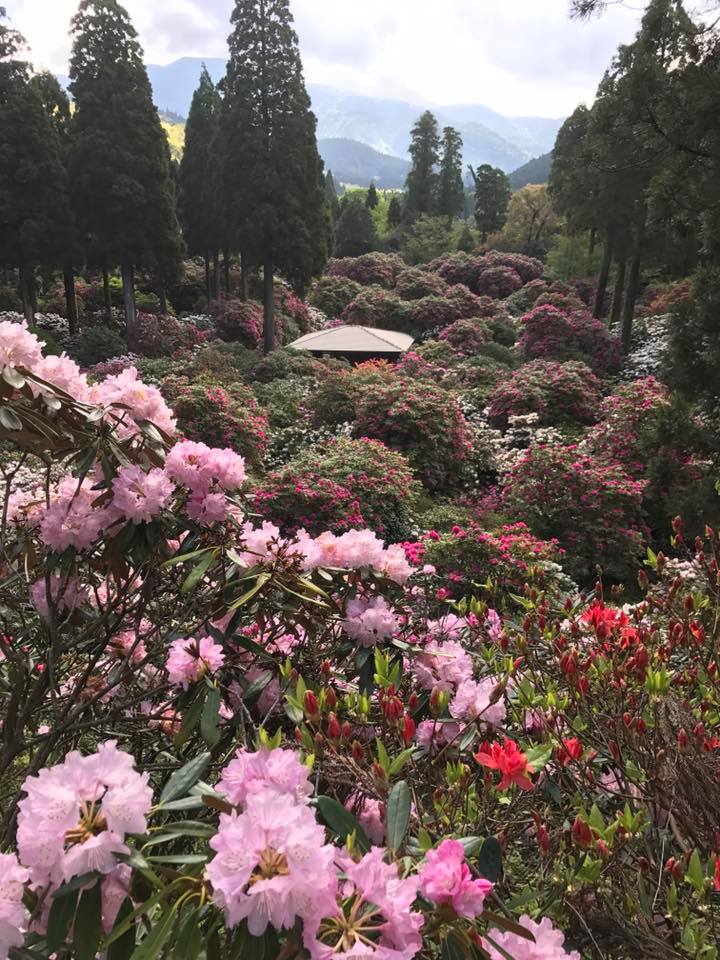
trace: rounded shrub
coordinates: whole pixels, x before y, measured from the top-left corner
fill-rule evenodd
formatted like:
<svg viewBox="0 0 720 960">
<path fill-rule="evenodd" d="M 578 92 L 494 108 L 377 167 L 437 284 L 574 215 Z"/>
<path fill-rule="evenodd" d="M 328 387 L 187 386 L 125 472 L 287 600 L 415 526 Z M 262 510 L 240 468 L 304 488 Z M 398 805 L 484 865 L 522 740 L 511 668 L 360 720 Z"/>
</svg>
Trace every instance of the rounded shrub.
<svg viewBox="0 0 720 960">
<path fill-rule="evenodd" d="M 223 340 L 229 342 L 238 342 L 248 347 L 254 348 L 258 346 L 262 339 L 263 331 L 263 306 L 259 302 L 250 300 L 244 301 L 233 298 L 222 298 L 210 302 L 208 309 L 209 313 L 212 317 L 219 337 Z"/>
<path fill-rule="evenodd" d="M 68 346 L 68 352 L 78 363 L 83 368 L 92 366 L 96 364 L 127 353 L 127 344 L 125 340 L 115 329 L 98 326 L 91 326 L 82 330 L 80 334 Z"/>
<path fill-rule="evenodd" d="M 406 268 L 406 264 L 399 255 L 374 252 L 355 257 L 330 260 L 327 267 L 327 273 L 332 276 L 346 277 L 363 285 L 377 285 L 389 290 L 394 288 L 398 275 Z"/>
<path fill-rule="evenodd" d="M 534 360 L 520 367 L 508 378 L 498 384 L 493 394 L 488 415 L 491 423 L 502 430 L 507 429 L 509 417 L 536 413 L 540 425 L 577 424 L 591 424 L 598 421 L 602 396 L 602 386 L 600 381 L 585 364 L 577 361 L 559 362 L 543 360 Z"/>
<path fill-rule="evenodd" d="M 153 358 L 168 356 L 180 350 L 190 350 L 206 342 L 208 338 L 207 333 L 199 330 L 190 322 L 181 321 L 173 316 L 144 312 L 138 312 L 132 338 L 132 349 L 139 354 Z"/>
<path fill-rule="evenodd" d="M 438 274 L 427 270 L 416 268 L 410 268 L 398 274 L 395 291 L 402 300 L 416 300 L 428 296 L 444 296 L 448 285 Z"/>
<path fill-rule="evenodd" d="M 362 285 L 347 277 L 327 274 L 320 278 L 314 285 L 309 297 L 309 302 L 324 313 L 328 318 L 337 318 L 341 316 L 346 308 L 362 290 Z"/>
<path fill-rule="evenodd" d="M 606 327 L 586 311 L 566 312 L 550 305 L 535 307 L 521 318 L 522 333 L 518 345 L 520 352 L 528 359 L 541 358 L 559 360 L 579 359 L 587 363 L 597 374 L 609 374 L 617 371 L 622 363 L 621 347 L 618 339 L 610 334 Z"/>
<path fill-rule="evenodd" d="M 393 292 L 385 290 L 377 286 L 371 286 L 362 290 L 345 309 L 342 314 L 342 322 L 346 324 L 398 330 L 405 330 L 409 324 L 409 317 L 412 305 L 404 302 Z"/>
<path fill-rule="evenodd" d="M 487 340 L 487 330 L 484 321 L 472 319 L 459 319 L 443 329 L 439 335 L 440 339 L 447 342 L 459 353 L 466 356 L 475 355 Z"/>
</svg>

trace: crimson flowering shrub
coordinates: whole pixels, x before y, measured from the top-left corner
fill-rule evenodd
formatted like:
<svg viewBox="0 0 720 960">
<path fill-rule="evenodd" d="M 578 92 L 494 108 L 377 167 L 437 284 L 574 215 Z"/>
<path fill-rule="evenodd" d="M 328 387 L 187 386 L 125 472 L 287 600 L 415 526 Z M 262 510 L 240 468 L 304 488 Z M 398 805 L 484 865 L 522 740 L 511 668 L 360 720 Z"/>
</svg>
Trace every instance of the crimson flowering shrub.
<svg viewBox="0 0 720 960">
<path fill-rule="evenodd" d="M 349 278 L 363 285 L 377 285 L 389 290 L 394 289 L 398 275 L 407 268 L 402 258 L 395 254 L 370 253 L 354 258 L 330 259 L 327 268 L 328 275 L 332 276 Z"/>
<path fill-rule="evenodd" d="M 199 330 L 194 324 L 178 320 L 174 316 L 139 312 L 136 317 L 131 346 L 134 351 L 144 356 L 154 358 L 168 356 L 179 351 L 187 351 L 203 344 L 211 339 L 209 332 Z"/>
<path fill-rule="evenodd" d="M 477 278 L 477 268 L 478 258 L 464 252 L 458 252 L 451 254 L 446 254 L 428 263 L 426 269 L 436 273 L 450 285 L 460 284 L 472 288 Z"/>
<path fill-rule="evenodd" d="M 163 383 L 162 391 L 174 408 L 181 434 L 191 440 L 229 448 L 242 455 L 255 467 L 260 467 L 264 459 L 268 443 L 268 424 L 267 417 L 260 408 L 251 390 L 242 383 L 236 382 L 224 387 L 211 380 L 191 382 L 184 378 L 167 378 Z"/>
<path fill-rule="evenodd" d="M 458 484 L 462 467 L 472 453 L 468 425 L 453 395 L 427 382 L 417 384 L 410 380 L 398 378 L 365 390 L 358 398 L 354 428 L 356 435 L 379 439 L 391 448 L 403 451 L 428 490 L 436 492 L 451 489 Z"/>
<path fill-rule="evenodd" d="M 482 321 L 471 319 L 459 319 L 446 327 L 439 333 L 439 338 L 449 343 L 458 353 L 468 356 L 476 354 L 488 338 L 488 330 Z"/>
<path fill-rule="evenodd" d="M 520 289 L 511 294 L 504 302 L 504 307 L 514 316 L 519 316 L 529 311 L 541 295 L 549 290 L 549 286 L 547 282 L 541 279 L 535 279 L 526 284 Z"/>
<path fill-rule="evenodd" d="M 393 377 L 393 369 L 388 366 L 364 365 L 349 370 L 343 369 L 332 371 L 320 380 L 308 399 L 307 406 L 311 421 L 316 426 L 336 427 L 355 421 L 357 404 L 365 392 L 385 383 Z"/>
<path fill-rule="evenodd" d="M 276 282 L 274 288 L 274 294 L 276 326 L 282 335 L 283 342 L 289 342 L 310 331 L 312 327 L 312 321 L 310 308 L 288 285 L 282 282 Z"/>
<path fill-rule="evenodd" d="M 602 383 L 583 362 L 571 361 L 561 363 L 543 360 L 534 360 L 514 371 L 509 378 L 500 382 L 493 393 L 488 416 L 491 424 L 506 430 L 510 416 L 537 413 L 540 425 L 575 424 L 592 424 L 601 419 Z"/>
<path fill-rule="evenodd" d="M 306 451 L 281 470 L 269 475 L 255 494 L 254 506 L 258 513 L 279 524 L 282 530 L 294 534 L 300 527 L 317 536 L 325 529 L 340 533 L 347 529 L 369 526 L 385 539 L 392 542 L 404 539 L 409 535 L 412 509 L 420 494 L 420 486 L 414 477 L 407 458 L 376 440 L 339 437 Z"/>
<path fill-rule="evenodd" d="M 223 340 L 229 342 L 238 342 L 250 348 L 257 348 L 262 339 L 263 331 L 263 305 L 256 301 L 250 300 L 244 302 L 235 298 L 225 297 L 211 301 L 208 305 L 208 311 L 213 320 L 218 336 Z"/>
<path fill-rule="evenodd" d="M 498 264 L 483 267 L 475 286 L 475 292 L 495 298 L 504 299 L 521 288 L 523 284 L 521 277 L 516 271 L 509 267 Z"/>
<path fill-rule="evenodd" d="M 594 576 L 595 565 L 601 566 L 608 576 L 623 580 L 633 570 L 642 551 L 646 535 L 642 507 L 645 483 L 629 476 L 620 464 L 587 454 L 576 445 L 559 445 L 532 446 L 505 477 L 500 500 L 503 511 L 511 518 L 522 518 L 536 535 L 545 539 L 556 539 L 567 552 L 565 566 L 573 577 L 586 582 Z"/>
<path fill-rule="evenodd" d="M 584 302 L 571 291 L 563 292 L 559 292 L 551 290 L 541 293 L 535 301 L 535 307 L 546 306 L 552 306 L 562 311 L 570 314 L 576 311 L 582 311 L 586 308 Z"/>
<path fill-rule="evenodd" d="M 637 602 L 618 604 L 599 582 L 589 597 L 516 579 L 500 610 L 490 606 L 493 575 L 449 604 L 457 584 L 424 561 L 425 542 L 386 546 L 370 529 L 286 538 L 273 522 L 254 523 L 244 510 L 245 463 L 234 452 L 176 439 L 175 417 L 157 389 L 141 382 L 132 367 L 93 386 L 70 359 L 43 356 L 37 339 L 19 324 L 0 321 L 0 440 L 17 458 L 1 461 L 0 698 L 3 722 L 0 768 L 6 797 L 0 824 L 0 950 L 15 957 L 203 957 L 424 958 L 459 955 L 494 960 L 574 960 L 597 954 L 615 960 L 712 959 L 720 921 L 717 811 L 720 804 L 720 590 L 720 539 L 711 529 L 692 552 L 677 551 L 683 522 L 675 520 L 673 556 L 649 554 Z M 514 570 L 512 547 L 498 543 L 488 553 Z M 537 560 L 529 537 L 519 552 L 530 577 Z M 528 538 L 520 528 L 496 536 Z"/>
<path fill-rule="evenodd" d="M 416 300 L 428 296 L 436 296 L 441 297 L 445 295 L 448 285 L 439 275 L 431 271 L 418 268 L 410 268 L 401 272 L 396 278 L 395 292 L 402 300 Z"/>
<path fill-rule="evenodd" d="M 642 299 L 638 311 L 641 316 L 648 317 L 663 315 L 671 313 L 678 307 L 689 302 L 693 282 L 689 277 L 675 283 L 663 286 L 659 289 L 651 286 Z"/>
<path fill-rule="evenodd" d="M 621 347 L 618 339 L 610 334 L 603 324 L 585 311 L 566 312 L 555 307 L 549 305 L 535 307 L 520 319 L 522 334 L 518 343 L 519 350 L 529 360 L 540 358 L 558 360 L 581 360 L 599 375 L 611 374 L 620 368 L 622 361 Z"/>
<path fill-rule="evenodd" d="M 394 292 L 384 290 L 376 285 L 362 289 L 343 311 L 341 316 L 342 322 L 346 324 L 402 330 L 407 326 L 407 320 L 410 305 L 400 300 Z"/>
<path fill-rule="evenodd" d="M 327 273 L 314 283 L 309 296 L 310 303 L 330 318 L 340 317 L 345 309 L 362 290 L 362 285 L 346 277 Z"/>
<path fill-rule="evenodd" d="M 420 538 L 420 558 L 434 567 L 441 578 L 450 584 L 447 588 L 453 597 L 471 596 L 477 592 L 479 583 L 485 585 L 482 594 L 491 605 L 502 607 L 507 604 L 511 593 L 524 591 L 527 587 L 538 590 L 558 590 L 560 586 L 570 584 L 561 569 L 564 552 L 556 540 L 546 541 L 537 539 L 523 522 L 505 525 L 494 531 L 486 531 L 473 520 L 466 524 L 455 524 L 449 532 L 441 534 L 431 531 Z"/>
<path fill-rule="evenodd" d="M 542 277 L 544 270 L 543 264 L 541 260 L 521 254 L 491 250 L 481 258 L 484 266 L 503 267 L 511 270 L 519 275 L 523 284 L 527 284 L 538 280 Z"/>
</svg>

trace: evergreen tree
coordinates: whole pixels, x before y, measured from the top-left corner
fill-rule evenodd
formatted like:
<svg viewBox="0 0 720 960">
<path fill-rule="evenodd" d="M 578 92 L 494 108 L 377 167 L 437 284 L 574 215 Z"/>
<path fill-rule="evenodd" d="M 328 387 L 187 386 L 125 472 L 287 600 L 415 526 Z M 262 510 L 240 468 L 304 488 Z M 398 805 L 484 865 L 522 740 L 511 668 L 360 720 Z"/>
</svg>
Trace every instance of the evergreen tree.
<svg viewBox="0 0 720 960">
<path fill-rule="evenodd" d="M 15 266 L 19 269 L 25 315 L 31 324 L 34 319 L 34 269 L 39 264 L 51 265 L 59 262 L 67 245 L 71 219 L 65 171 L 61 159 L 58 137 L 38 92 L 38 85 L 32 82 L 28 65 L 17 57 L 24 43 L 21 36 L 1 21 L 6 17 L 4 9 L 0 8 L 0 167 L 0 263 Z"/>
<path fill-rule="evenodd" d="M 438 176 L 435 169 L 439 161 L 439 150 L 440 144 L 437 120 L 431 112 L 425 111 L 412 128 L 409 152 L 412 160 L 412 167 L 406 182 L 407 193 L 405 211 L 408 219 L 413 220 L 424 214 L 433 214 L 435 207 L 437 182 Z"/>
<path fill-rule="evenodd" d="M 508 207 L 512 193 L 509 178 L 501 169 L 486 164 L 479 166 L 475 171 L 470 165 L 469 169 L 475 185 L 475 219 L 482 243 L 487 240 L 488 235 L 501 229 L 505 222 Z"/>
<path fill-rule="evenodd" d="M 335 238 L 335 254 L 340 257 L 356 257 L 378 248 L 378 236 L 372 217 L 366 205 L 359 196 L 350 196 L 341 205 L 341 213 L 337 224 Z"/>
<path fill-rule="evenodd" d="M 218 223 L 217 187 L 213 157 L 220 147 L 217 139 L 221 105 L 221 99 L 204 64 L 203 65 L 199 85 L 194 94 L 186 125 L 184 151 L 180 167 L 179 192 L 180 210 L 186 245 L 190 255 L 204 257 L 207 297 L 211 297 L 210 282 L 210 261 L 221 246 L 221 233 Z"/>
<path fill-rule="evenodd" d="M 121 264 L 129 341 L 132 337 L 135 316 L 134 269 L 139 266 L 151 270 L 164 284 L 174 278 L 181 262 L 182 244 L 175 206 L 175 194 L 168 143 L 153 102 L 151 89 L 136 32 L 125 9 L 115 0 L 82 0 L 70 27 L 74 40 L 70 69 L 71 87 L 75 108 L 72 118 L 69 169 L 78 227 L 90 251 L 106 267 Z"/>
<path fill-rule="evenodd" d="M 229 39 L 230 54 L 224 86 L 224 107 L 222 117 L 226 145 L 224 195 L 228 205 L 234 246 L 246 251 L 252 262 L 262 265 L 264 276 L 264 345 L 266 353 L 275 348 L 273 271 L 280 269 L 297 290 L 301 292 L 326 263 L 330 238 L 330 225 L 322 161 L 317 150 L 316 123 L 305 86 L 298 44 L 288 0 L 236 0 L 232 17 L 233 31 Z"/>
<path fill-rule="evenodd" d="M 336 223 L 340 211 L 338 194 L 336 184 L 331 170 L 328 170 L 325 179 L 325 197 L 329 206 L 332 222 Z"/>
<path fill-rule="evenodd" d="M 442 150 L 438 180 L 437 207 L 437 213 L 442 216 L 446 216 L 451 220 L 463 213 L 464 203 L 464 187 L 462 169 L 463 142 L 460 133 L 452 127 L 447 126 L 443 131 Z"/>
<path fill-rule="evenodd" d="M 456 250 L 463 252 L 470 253 L 475 249 L 476 243 L 476 238 L 469 223 L 466 221 L 464 224 L 463 229 L 458 239 L 456 246 Z"/>
<path fill-rule="evenodd" d="M 374 182 L 371 182 L 366 195 L 366 205 L 369 210 L 373 210 L 376 209 L 379 203 L 379 197 Z"/>
<path fill-rule="evenodd" d="M 402 205 L 400 199 L 396 193 L 390 199 L 386 216 L 386 222 L 388 230 L 392 231 L 398 228 L 402 221 Z"/>
</svg>

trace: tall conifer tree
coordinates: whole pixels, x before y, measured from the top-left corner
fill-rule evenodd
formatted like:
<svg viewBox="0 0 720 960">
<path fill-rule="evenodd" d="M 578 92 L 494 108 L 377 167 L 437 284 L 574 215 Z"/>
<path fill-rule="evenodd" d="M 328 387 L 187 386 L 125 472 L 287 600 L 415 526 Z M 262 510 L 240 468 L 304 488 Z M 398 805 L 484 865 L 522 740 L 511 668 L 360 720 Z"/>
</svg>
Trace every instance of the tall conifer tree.
<svg viewBox="0 0 720 960">
<path fill-rule="evenodd" d="M 230 56 L 224 83 L 223 138 L 225 146 L 224 193 L 229 210 L 234 247 L 245 250 L 250 260 L 264 268 L 264 348 L 267 353 L 275 347 L 274 298 L 274 271 L 280 269 L 297 290 L 305 289 L 311 278 L 320 273 L 327 260 L 330 237 L 330 224 L 322 162 L 317 149 L 316 124 L 304 82 L 298 44 L 288 0 L 236 0 L 232 17 L 233 31 L 229 39 Z"/>
<path fill-rule="evenodd" d="M 437 213 L 451 220 L 463 213 L 464 205 L 464 187 L 462 171 L 463 153 L 463 141 L 459 131 L 449 126 L 444 128 L 442 142 L 442 153 L 438 178 L 437 201 Z"/>
<path fill-rule="evenodd" d="M 181 264 L 182 242 L 177 218 L 169 146 L 156 110 L 137 35 L 126 10 L 115 0 L 82 0 L 70 27 L 74 40 L 70 69 L 71 87 L 75 108 L 72 119 L 69 170 L 75 211 L 79 229 L 90 251 L 107 267 L 121 264 L 129 340 L 132 336 L 135 316 L 134 289 L 134 269 L 141 266 L 153 272 L 163 284 L 172 279 Z"/>
<path fill-rule="evenodd" d="M 34 320 L 33 293 L 35 267 L 40 264 L 53 265 L 61 260 L 69 238 L 71 219 L 65 171 L 61 159 L 58 137 L 35 84 L 31 79 L 29 66 L 18 57 L 25 40 L 3 22 L 5 10 L 0 8 L 0 262 L 19 268 L 25 315 L 30 322 Z"/>
<path fill-rule="evenodd" d="M 406 182 L 406 197 L 405 212 L 409 220 L 415 219 L 421 215 L 434 213 L 436 196 L 437 176 L 435 169 L 439 161 L 439 150 L 440 144 L 437 120 L 430 111 L 426 111 L 417 121 L 411 133 L 411 144 L 409 150 L 412 161 L 412 167 Z"/>
<path fill-rule="evenodd" d="M 217 140 L 221 106 L 221 98 L 204 64 L 199 84 L 194 94 L 186 125 L 185 146 L 180 168 L 180 212 L 188 252 L 192 255 L 202 256 L 205 262 L 207 295 L 211 294 L 209 279 L 210 263 L 215 253 L 221 246 L 222 237 L 218 222 L 217 186 L 213 158 L 214 152 L 220 148 Z"/>
<path fill-rule="evenodd" d="M 475 169 L 469 167 L 475 186 L 475 218 L 481 241 L 485 242 L 489 234 L 501 229 L 504 224 L 508 207 L 512 192 L 509 179 L 502 169 L 485 164 Z"/>
</svg>

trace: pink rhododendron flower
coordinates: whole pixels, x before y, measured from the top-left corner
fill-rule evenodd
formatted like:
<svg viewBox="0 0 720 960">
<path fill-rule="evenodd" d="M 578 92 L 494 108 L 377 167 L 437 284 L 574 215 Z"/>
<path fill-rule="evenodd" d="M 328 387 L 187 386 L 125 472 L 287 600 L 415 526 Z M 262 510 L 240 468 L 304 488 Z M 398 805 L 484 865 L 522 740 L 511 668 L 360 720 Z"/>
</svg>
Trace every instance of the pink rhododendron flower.
<svg viewBox="0 0 720 960">
<path fill-rule="evenodd" d="M 495 725 L 502 723 L 506 715 L 506 708 L 502 694 L 494 703 L 490 703 L 494 693 L 497 697 L 497 679 L 489 677 L 478 681 L 468 680 L 461 682 L 452 701 L 449 706 L 449 712 L 454 719 L 467 721 L 478 720 Z"/>
<path fill-rule="evenodd" d="M 33 884 L 44 886 L 59 883 L 92 871 L 109 874 L 117 867 L 117 855 L 129 852 L 124 840 L 127 833 L 144 833 L 147 828 L 146 817 L 152 803 L 152 791 L 148 784 L 148 775 L 135 772 L 132 756 L 117 749 L 115 740 L 100 745 L 96 753 L 85 757 L 74 751 L 68 754 L 64 762 L 27 778 L 21 787 L 26 795 L 19 803 L 17 842 L 20 862 L 28 868 Z"/>
<path fill-rule="evenodd" d="M 139 429 L 134 421 L 147 420 L 168 434 L 174 434 L 176 426 L 176 420 L 158 388 L 144 383 L 138 379 L 138 370 L 134 367 L 130 367 L 116 375 L 108 377 L 100 383 L 92 386 L 90 390 L 90 401 L 106 408 L 112 408 L 113 416 L 119 419 L 117 430 L 119 436 L 123 438 L 136 435 Z M 121 403 L 123 407 L 112 407 Z"/>
<path fill-rule="evenodd" d="M 246 803 L 249 795 L 271 790 L 278 794 L 289 794 L 297 804 L 306 802 L 314 790 L 309 780 L 309 768 L 302 763 L 298 752 L 278 748 L 271 750 L 263 748 L 254 753 L 241 748 L 223 770 L 218 785 L 218 790 L 225 795 L 228 801 L 235 806 L 243 807 Z"/>
<path fill-rule="evenodd" d="M 372 598 L 360 597 L 351 599 L 346 605 L 346 619 L 341 622 L 341 628 L 350 638 L 356 641 L 363 647 L 373 646 L 379 641 L 390 639 L 398 628 L 400 621 L 383 597 L 377 596 Z"/>
<path fill-rule="evenodd" d="M 354 812 L 371 844 L 383 845 L 385 838 L 385 821 L 380 802 L 372 797 L 365 797 L 354 792 L 345 802 L 345 806 L 349 811 Z"/>
<path fill-rule="evenodd" d="M 472 659 L 461 644 L 451 640 L 442 643 L 432 639 L 424 648 L 421 654 L 415 656 L 410 662 L 410 668 L 416 677 L 420 686 L 425 689 L 432 689 L 438 687 L 443 690 L 450 690 L 472 678 L 473 672 Z"/>
<path fill-rule="evenodd" d="M 34 372 L 38 377 L 68 394 L 79 402 L 85 402 L 89 397 L 89 387 L 87 379 L 78 366 L 70 357 L 64 353 L 59 356 L 45 356 L 36 366 Z M 30 383 L 33 394 L 38 395 L 43 391 L 39 385 Z"/>
<path fill-rule="evenodd" d="M 40 526 L 40 537 L 44 544 L 54 551 L 62 552 L 71 546 L 78 550 L 84 550 L 92 546 L 111 519 L 111 514 L 106 508 L 96 507 L 95 502 L 101 495 L 99 491 L 92 489 L 92 480 L 86 477 L 81 484 L 72 475 L 61 480 L 42 519 Z"/>
<path fill-rule="evenodd" d="M 369 957 L 378 960 L 412 960 L 422 947 L 420 931 L 424 921 L 423 914 L 410 910 L 417 895 L 417 878 L 411 877 L 404 879 L 399 878 L 397 864 L 388 865 L 383 861 L 384 849 L 375 847 L 357 863 L 340 850 L 335 859 L 346 879 L 340 881 L 340 904 L 336 899 L 331 909 L 319 902 L 313 905 L 312 915 L 305 918 L 304 943 L 313 960 L 340 960 L 344 958 Z"/>
<path fill-rule="evenodd" d="M 135 523 L 149 522 L 168 506 L 174 489 L 173 484 L 162 469 L 152 468 L 146 472 L 136 465 L 121 467 L 112 483 L 113 496 L 112 507 L 126 519 Z"/>
<path fill-rule="evenodd" d="M 0 321 L 0 372 L 6 368 L 13 368 L 20 367 L 29 372 L 34 371 L 42 359 L 41 343 L 36 336 L 28 330 L 25 322 L 19 323 L 8 321 Z"/>
<path fill-rule="evenodd" d="M 73 577 L 64 578 L 57 574 L 50 574 L 49 591 L 45 578 L 40 579 L 33 584 L 30 589 L 31 600 L 41 617 L 48 620 L 49 614 L 49 601 L 53 601 L 59 614 L 70 612 L 79 604 L 88 600 L 88 594 L 86 589 L 79 586 L 77 578 Z"/>
<path fill-rule="evenodd" d="M 29 919 L 29 914 L 23 903 L 24 886 L 29 878 L 29 871 L 20 865 L 14 854 L 0 853 L 0 957 L 7 957 L 10 948 L 21 946 Z"/>
<path fill-rule="evenodd" d="M 218 492 L 214 493 L 196 493 L 191 496 L 186 506 L 187 513 L 190 518 L 202 524 L 208 524 L 225 521 L 229 513 L 229 503 L 224 493 Z"/>
<path fill-rule="evenodd" d="M 582 960 L 578 951 L 567 952 L 564 948 L 564 936 L 562 932 L 554 928 L 552 922 L 546 917 L 539 922 L 535 922 L 528 915 L 523 915 L 519 921 L 520 925 L 529 931 L 535 937 L 535 944 L 513 933 L 492 930 L 490 935 L 493 941 L 515 960 Z M 489 941 L 484 939 L 483 946 L 493 960 L 506 960 L 505 955 L 500 953 Z"/>
<path fill-rule="evenodd" d="M 197 493 L 208 492 L 215 482 L 226 491 L 236 490 L 241 487 L 246 478 L 245 459 L 229 448 L 210 448 L 204 443 L 185 440 L 175 444 L 168 454 L 165 464 L 165 470 L 173 479 Z"/>
<path fill-rule="evenodd" d="M 474 879 L 466 862 L 463 845 L 458 840 L 446 839 L 436 849 L 428 851 L 419 871 L 419 889 L 423 896 L 439 905 L 451 905 L 457 915 L 472 919 L 482 912 L 484 899 L 493 887 L 492 883 L 484 879 Z"/>
<path fill-rule="evenodd" d="M 212 674 L 223 666 L 225 657 L 222 647 L 214 642 L 210 637 L 202 637 L 198 639 L 191 638 L 175 640 L 170 646 L 166 667 L 170 682 L 185 689 L 200 679 L 208 673 Z"/>
<path fill-rule="evenodd" d="M 334 872 L 332 868 L 334 848 L 325 844 L 325 831 L 316 821 L 312 811 L 306 804 L 297 804 L 291 794 L 265 790 L 246 796 L 246 809 L 240 814 L 221 814 L 218 832 L 209 842 L 216 855 L 207 868 L 207 876 L 213 887 L 215 902 L 224 909 L 227 923 L 233 927 L 246 918 L 249 932 L 254 936 L 260 936 L 269 924 L 277 929 L 290 929 L 298 917 L 306 917 L 312 909 L 329 910 L 334 902 L 333 891 Z"/>
<path fill-rule="evenodd" d="M 420 745 L 431 751 L 438 749 L 449 743 L 456 742 L 462 728 L 460 724 L 446 721 L 424 720 L 419 725 L 417 729 L 417 740 Z"/>
</svg>

